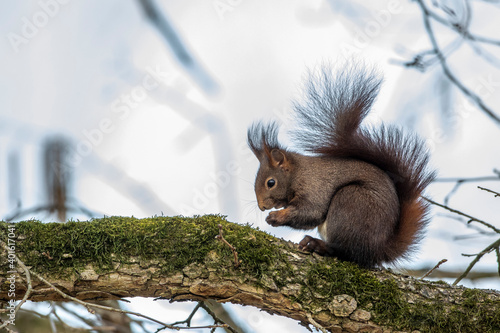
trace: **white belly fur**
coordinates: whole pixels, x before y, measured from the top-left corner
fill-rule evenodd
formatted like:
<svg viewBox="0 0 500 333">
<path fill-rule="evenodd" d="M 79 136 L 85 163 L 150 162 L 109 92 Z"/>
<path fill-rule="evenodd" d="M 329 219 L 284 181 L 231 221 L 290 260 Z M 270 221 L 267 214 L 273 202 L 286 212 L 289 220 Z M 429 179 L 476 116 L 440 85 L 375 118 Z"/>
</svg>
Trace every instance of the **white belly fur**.
<svg viewBox="0 0 500 333">
<path fill-rule="evenodd" d="M 319 233 L 322 240 L 327 241 L 327 225 L 326 221 L 325 221 L 317 227 Z"/>
</svg>

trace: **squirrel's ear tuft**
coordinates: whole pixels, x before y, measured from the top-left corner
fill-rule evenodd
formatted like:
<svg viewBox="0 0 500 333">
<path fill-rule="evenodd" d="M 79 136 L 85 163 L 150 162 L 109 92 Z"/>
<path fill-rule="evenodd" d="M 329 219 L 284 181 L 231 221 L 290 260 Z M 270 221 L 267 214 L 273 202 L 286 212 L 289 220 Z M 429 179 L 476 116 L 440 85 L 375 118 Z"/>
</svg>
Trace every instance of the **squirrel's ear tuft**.
<svg viewBox="0 0 500 333">
<path fill-rule="evenodd" d="M 288 157 L 287 156 L 285 151 L 280 149 L 273 149 L 268 156 L 271 164 L 274 167 L 279 167 L 283 169 L 285 171 L 289 171 L 290 169 L 290 161 Z"/>
<path fill-rule="evenodd" d="M 259 121 L 260 122 L 253 123 L 249 128 L 247 132 L 247 141 L 250 148 L 260 161 L 264 156 L 270 157 L 270 154 L 273 149 L 281 149 L 278 139 L 279 126 L 276 122 L 272 122 L 265 124 Z"/>
</svg>

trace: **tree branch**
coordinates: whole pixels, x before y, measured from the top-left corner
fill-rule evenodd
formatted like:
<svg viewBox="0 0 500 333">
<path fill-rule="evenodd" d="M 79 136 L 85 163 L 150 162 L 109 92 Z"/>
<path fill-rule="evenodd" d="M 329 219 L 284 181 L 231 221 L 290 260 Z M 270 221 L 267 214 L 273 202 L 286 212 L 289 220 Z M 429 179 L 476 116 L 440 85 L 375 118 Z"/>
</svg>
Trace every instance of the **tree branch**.
<svg viewBox="0 0 500 333">
<path fill-rule="evenodd" d="M 170 23 L 165 13 L 161 12 L 154 0 L 139 0 L 138 2 L 149 21 L 152 23 L 165 40 L 170 47 L 175 57 L 188 73 L 200 86 L 205 92 L 212 94 L 218 91 L 218 85 L 203 67 L 188 50 L 186 46 L 182 41 L 179 35 Z"/>
<path fill-rule="evenodd" d="M 212 300 L 254 306 L 270 313 L 289 317 L 306 326 L 313 326 L 333 333 L 341 330 L 364 331 L 381 329 L 435 331 L 445 328 L 449 331 L 493 332 L 500 330 L 500 294 L 496 292 L 455 287 L 442 283 L 423 281 L 382 270 L 364 270 L 353 264 L 308 254 L 298 250 L 296 245 L 276 238 L 248 226 L 231 223 L 218 216 L 210 215 L 196 218 L 162 217 L 143 219 L 112 217 L 85 222 L 43 223 L 33 221 L 16 223 L 17 238 L 16 253 L 36 278 L 32 279 L 32 291 L 28 298 L 34 301 L 67 299 L 66 294 L 78 302 L 129 297 L 161 297 L 174 302 L 188 300 L 197 301 Z M 0 301 L 9 301 L 6 277 L 5 251 L 3 247 L 0 259 Z M 224 227 L 226 240 L 238 250 L 239 266 L 235 268 L 233 251 L 214 237 L 219 234 L 219 223 Z M 16 280 L 16 299 L 21 299 L 27 288 L 25 281 L 19 276 Z M 5 238 L 8 223 L 0 223 L 0 237 Z M 41 253 L 50 253 L 50 258 Z"/>
</svg>

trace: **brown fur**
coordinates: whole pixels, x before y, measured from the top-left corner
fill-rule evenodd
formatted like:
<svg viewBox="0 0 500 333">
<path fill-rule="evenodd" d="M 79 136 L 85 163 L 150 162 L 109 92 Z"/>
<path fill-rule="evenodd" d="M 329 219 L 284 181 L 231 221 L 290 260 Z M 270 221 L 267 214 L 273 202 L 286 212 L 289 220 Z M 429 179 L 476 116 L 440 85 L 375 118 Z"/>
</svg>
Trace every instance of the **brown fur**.
<svg viewBox="0 0 500 333">
<path fill-rule="evenodd" d="M 291 152 L 279 144 L 277 123 L 264 124 L 260 123 L 254 124 L 248 131 L 249 146 L 260 161 L 260 168 L 254 185 L 260 209 L 284 208 L 270 213 L 265 221 L 274 226 L 288 226 L 299 229 L 311 229 L 318 226 L 323 240 L 306 236 L 299 244 L 303 249 L 355 262 L 363 266 L 370 267 L 405 258 L 419 240 L 426 225 L 428 207 L 419 197 L 434 177 L 434 173 L 427 170 L 429 156 L 423 144 L 417 137 L 405 134 L 395 127 L 382 127 L 378 130 L 359 127 L 362 121 L 369 111 L 382 82 L 373 71 L 368 71 L 358 65 L 350 65 L 334 76 L 328 68 L 323 68 L 319 73 L 311 75 L 306 88 L 306 95 L 303 101 L 294 105 L 299 128 L 292 133 L 297 145 L 313 155 Z"/>
</svg>

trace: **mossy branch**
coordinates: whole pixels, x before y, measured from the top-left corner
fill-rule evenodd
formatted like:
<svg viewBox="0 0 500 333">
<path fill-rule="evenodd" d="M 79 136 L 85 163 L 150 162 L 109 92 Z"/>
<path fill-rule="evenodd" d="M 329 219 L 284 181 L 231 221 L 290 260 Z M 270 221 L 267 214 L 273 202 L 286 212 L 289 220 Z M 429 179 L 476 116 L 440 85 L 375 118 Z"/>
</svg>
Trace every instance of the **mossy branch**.
<svg viewBox="0 0 500 333">
<path fill-rule="evenodd" d="M 382 332 L 382 327 L 405 331 L 474 332 L 500 332 L 500 296 L 499 292 L 455 287 L 442 283 L 423 281 L 382 270 L 364 270 L 353 264 L 300 252 L 294 244 L 275 238 L 250 226 L 231 223 L 219 216 L 210 215 L 195 218 L 163 217 L 140 219 L 124 217 L 111 217 L 84 222 L 46 223 L 35 221 L 20 222 L 15 224 L 0 223 L 0 239 L 6 243 L 9 231 L 15 230 L 15 253 L 31 271 L 41 275 L 66 294 L 87 301 L 139 296 L 146 297 L 159 297 L 174 301 L 214 299 L 218 301 L 255 306 L 268 312 L 292 318 L 304 325 L 312 325 L 323 331 L 338 332 L 345 330 L 355 332 L 361 331 Z M 1 247 L 0 268 L 0 301 L 9 301 L 11 268 L 6 249 Z M 34 301 L 65 299 L 37 278 L 32 276 L 31 283 L 33 290 L 29 298 Z M 15 299 L 22 299 L 27 288 L 22 267 L 16 266 Z M 239 266 L 234 265 L 234 253 L 225 243 L 215 238 L 219 233 L 219 223 L 224 231 L 224 239 L 238 250 Z"/>
</svg>

